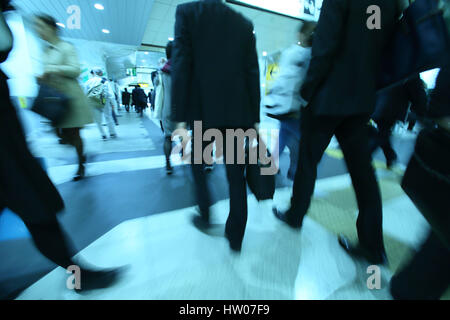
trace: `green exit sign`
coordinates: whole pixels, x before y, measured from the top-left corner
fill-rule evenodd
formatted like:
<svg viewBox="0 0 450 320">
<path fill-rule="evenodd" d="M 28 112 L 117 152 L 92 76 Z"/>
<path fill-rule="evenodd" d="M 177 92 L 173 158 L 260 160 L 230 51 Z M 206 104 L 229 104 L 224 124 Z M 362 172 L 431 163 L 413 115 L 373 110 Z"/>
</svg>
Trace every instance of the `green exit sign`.
<svg viewBox="0 0 450 320">
<path fill-rule="evenodd" d="M 128 69 L 127 70 L 127 76 L 137 76 L 136 68 L 130 68 Z"/>
</svg>

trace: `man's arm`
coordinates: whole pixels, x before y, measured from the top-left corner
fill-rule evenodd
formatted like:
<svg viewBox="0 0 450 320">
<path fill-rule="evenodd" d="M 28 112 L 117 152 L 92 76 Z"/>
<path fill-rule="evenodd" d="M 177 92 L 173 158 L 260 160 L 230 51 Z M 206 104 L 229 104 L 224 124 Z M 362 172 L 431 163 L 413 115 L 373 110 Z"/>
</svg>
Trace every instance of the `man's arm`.
<svg viewBox="0 0 450 320">
<path fill-rule="evenodd" d="M 175 38 L 172 55 L 172 71 L 171 75 L 172 83 L 172 101 L 171 120 L 178 122 L 186 122 L 189 109 L 189 91 L 191 82 L 192 68 L 192 48 L 191 35 L 188 29 L 187 20 L 185 13 L 185 6 L 182 5 L 177 7 L 175 29 Z"/>
<path fill-rule="evenodd" d="M 253 33 L 253 25 L 251 29 L 251 40 L 249 45 L 247 57 L 249 58 L 247 63 L 248 69 L 246 73 L 248 89 L 250 94 L 252 115 L 255 119 L 255 123 L 260 123 L 260 105 L 261 101 L 260 80 L 260 74 L 259 65 L 256 46 L 256 39 Z"/>
<path fill-rule="evenodd" d="M 427 112 L 428 97 L 426 92 L 424 84 L 418 75 L 415 79 L 407 83 L 406 86 L 409 98 L 412 104 L 411 106 L 411 110 L 420 116 L 425 116 Z"/>
<path fill-rule="evenodd" d="M 324 0 L 320 17 L 316 31 L 314 35 L 312 54 L 312 58 L 306 78 L 301 91 L 301 96 L 306 102 L 310 102 L 313 97 L 317 92 L 319 86 L 323 83 L 331 69 L 337 52 L 342 41 L 344 30 L 348 4 L 348 0 Z"/>
</svg>

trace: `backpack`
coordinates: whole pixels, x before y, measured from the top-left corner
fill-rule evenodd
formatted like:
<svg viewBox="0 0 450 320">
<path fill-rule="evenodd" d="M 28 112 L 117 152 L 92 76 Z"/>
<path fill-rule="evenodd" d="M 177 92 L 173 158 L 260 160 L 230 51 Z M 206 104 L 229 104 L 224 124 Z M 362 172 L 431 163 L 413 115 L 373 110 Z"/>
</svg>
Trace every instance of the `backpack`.
<svg viewBox="0 0 450 320">
<path fill-rule="evenodd" d="M 95 86 L 89 89 L 87 93 L 87 97 L 91 100 L 96 103 L 96 105 L 103 107 L 106 103 L 106 98 L 104 95 L 104 87 L 105 83 L 103 80 L 102 82 Z"/>
</svg>

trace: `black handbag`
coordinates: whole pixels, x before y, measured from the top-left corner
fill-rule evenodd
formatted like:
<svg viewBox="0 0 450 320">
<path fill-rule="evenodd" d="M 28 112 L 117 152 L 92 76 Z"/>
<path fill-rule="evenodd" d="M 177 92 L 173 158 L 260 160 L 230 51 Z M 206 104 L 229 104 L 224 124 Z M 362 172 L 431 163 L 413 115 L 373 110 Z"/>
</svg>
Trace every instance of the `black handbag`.
<svg viewBox="0 0 450 320">
<path fill-rule="evenodd" d="M 402 188 L 429 223 L 431 227 L 438 237 L 450 248 L 450 209 L 449 205 L 450 189 L 450 134 L 442 129 L 435 128 L 431 129 L 425 129 L 419 134 L 413 156 L 409 163 L 402 181 Z"/>
<path fill-rule="evenodd" d="M 246 180 L 249 187 L 251 191 L 255 196 L 258 201 L 261 201 L 273 199 L 275 192 L 276 185 L 275 182 L 275 175 L 262 175 L 262 169 L 271 165 L 264 165 L 258 160 L 257 164 L 249 164 L 249 148 L 247 143 L 246 152 L 247 159 L 246 162 Z"/>
<path fill-rule="evenodd" d="M 422 72 L 446 65 L 449 61 L 450 40 L 449 35 L 444 17 L 444 10 L 439 7 L 439 0 L 415 0 L 404 12 L 402 19 L 397 24 L 396 29 L 386 48 L 383 53 L 383 57 L 378 82 L 378 88 L 379 90 L 391 87 Z"/>
<path fill-rule="evenodd" d="M 66 117 L 69 111 L 69 98 L 63 94 L 52 88 L 46 85 L 41 85 L 39 91 L 37 98 L 35 100 L 31 109 L 34 112 L 50 120 L 54 126 L 58 126 Z"/>
</svg>

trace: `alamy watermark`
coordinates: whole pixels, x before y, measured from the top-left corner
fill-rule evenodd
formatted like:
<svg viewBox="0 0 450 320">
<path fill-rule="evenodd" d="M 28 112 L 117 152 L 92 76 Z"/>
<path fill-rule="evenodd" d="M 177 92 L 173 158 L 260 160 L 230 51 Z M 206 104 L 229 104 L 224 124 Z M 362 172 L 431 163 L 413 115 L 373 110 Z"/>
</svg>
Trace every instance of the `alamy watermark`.
<svg viewBox="0 0 450 320">
<path fill-rule="evenodd" d="M 372 265 L 367 268 L 367 274 L 371 274 L 367 280 L 367 288 L 370 290 L 380 290 L 381 288 L 381 268 L 375 265 Z"/>
<path fill-rule="evenodd" d="M 265 141 L 262 139 L 263 131 L 259 132 L 253 128 L 245 130 L 241 129 L 213 129 L 203 130 L 203 125 L 201 121 L 195 121 L 191 136 L 185 128 L 176 129 L 172 135 L 172 141 L 177 141 L 181 138 L 181 146 L 183 153 L 183 161 L 196 165 L 205 164 L 211 165 L 214 163 L 213 154 L 214 146 L 216 150 L 216 163 L 221 164 L 225 163 L 229 165 L 238 164 L 242 164 L 261 165 L 261 175 L 277 175 L 278 169 L 273 157 L 268 151 Z M 172 151 L 175 153 L 181 151 L 179 146 Z M 191 147 L 190 154 L 188 148 L 189 142 L 191 142 Z M 274 154 L 278 154 L 277 149 Z M 270 137 L 272 132 L 269 132 Z"/>
<path fill-rule="evenodd" d="M 72 265 L 67 268 L 66 273 L 71 275 L 67 279 L 66 283 L 66 287 L 70 290 L 81 290 L 81 270 L 79 266 L 75 265 Z"/>
</svg>

